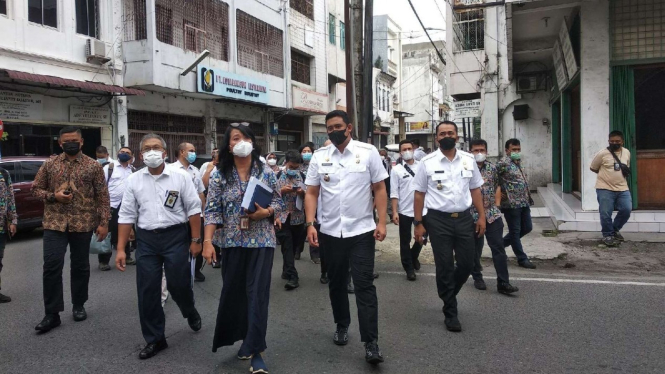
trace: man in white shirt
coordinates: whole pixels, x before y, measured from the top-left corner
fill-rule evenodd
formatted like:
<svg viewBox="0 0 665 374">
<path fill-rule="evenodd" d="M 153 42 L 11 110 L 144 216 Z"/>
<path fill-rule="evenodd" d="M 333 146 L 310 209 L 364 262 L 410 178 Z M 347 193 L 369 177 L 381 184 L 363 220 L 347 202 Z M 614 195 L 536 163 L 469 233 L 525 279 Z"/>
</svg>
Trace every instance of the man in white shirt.
<svg viewBox="0 0 665 374">
<path fill-rule="evenodd" d="M 457 303 L 456 296 L 470 275 L 474 265 L 475 235 L 481 236 L 485 233 L 486 221 L 482 196 L 480 188 L 484 182 L 473 155 L 455 148 L 458 138 L 457 124 L 450 121 L 443 121 L 436 127 L 436 136 L 440 149 L 423 158 L 413 183 L 415 191 L 414 200 L 414 223 L 416 240 L 422 242 L 426 231 L 431 239 L 435 263 L 438 294 L 444 303 L 443 312 L 445 316 L 445 325 L 449 331 L 461 332 L 461 325 L 457 317 Z M 473 204 L 479 216 L 474 230 L 473 218 L 470 209 Z M 422 220 L 427 207 L 427 219 Z"/>
<path fill-rule="evenodd" d="M 109 192 L 111 211 L 111 220 L 109 224 L 109 233 L 111 236 L 111 245 L 117 248 L 118 236 L 117 230 L 118 226 L 118 214 L 125 188 L 125 181 L 135 170 L 132 165 L 133 158 L 133 154 L 130 148 L 126 147 L 121 147 L 118 153 L 118 159 L 107 164 L 103 169 Z M 99 269 L 103 271 L 109 271 L 111 268 L 109 264 L 112 254 L 98 254 Z M 127 252 L 126 264 L 134 266 L 135 262 L 131 257 L 131 252 Z"/>
<path fill-rule="evenodd" d="M 191 177 L 192 181 L 201 201 L 201 208 L 204 209 L 205 205 L 205 197 L 204 192 L 206 188 L 204 185 L 199 169 L 191 164 L 196 161 L 197 156 L 196 149 L 192 143 L 181 143 L 178 147 L 178 157 L 177 161 L 169 165 L 169 167 L 180 169 L 188 173 Z M 196 259 L 196 263 L 195 282 L 201 282 L 205 281 L 205 276 L 202 274 L 201 269 L 203 265 L 203 259 L 200 254 Z M 199 235 L 203 238 L 203 232 Z"/>
<path fill-rule="evenodd" d="M 415 148 L 414 153 L 414 159 L 417 161 L 421 161 L 427 154 L 424 150 L 420 145 L 420 140 L 416 138 L 412 140 L 412 142 Z"/>
<path fill-rule="evenodd" d="M 420 162 L 415 161 L 413 150 L 414 146 L 410 140 L 402 140 L 399 144 L 399 149 L 403 162 L 394 166 L 391 171 L 390 184 L 391 184 L 390 195 L 393 213 L 392 218 L 393 223 L 399 226 L 400 244 L 400 256 L 403 267 L 406 272 L 408 281 L 415 281 L 416 277 L 415 270 L 420 270 L 420 264 L 418 258 L 422 248 L 422 244 L 415 241 L 412 248 L 410 245 L 412 237 L 412 230 L 414 211 L 414 189 L 412 183 L 416 173 L 421 166 Z M 424 209 L 423 218 L 426 214 L 426 209 Z"/>
<path fill-rule="evenodd" d="M 373 283 L 375 240 L 384 241 L 386 234 L 387 199 L 385 180 L 388 176 L 376 148 L 372 145 L 352 140 L 353 127 L 344 111 L 334 110 L 326 116 L 327 131 L 333 145 L 321 148 L 314 153 L 308 171 L 306 181 L 307 188 L 305 206 L 309 245 L 318 246 L 320 241 L 324 249 L 329 281 L 329 292 L 335 321 L 337 328 L 333 338 L 334 344 L 343 345 L 348 344 L 348 328 L 351 323 L 347 290 L 347 280 L 350 263 L 355 290 L 361 339 L 365 344 L 365 360 L 373 365 L 384 361 L 377 344 L 378 336 L 378 304 L 375 287 Z M 321 198 L 319 215 L 321 219 L 320 236 L 314 226 L 319 194 Z M 372 190 L 379 217 L 378 225 L 374 223 Z"/>
<path fill-rule="evenodd" d="M 141 158 L 147 167 L 132 175 L 127 179 L 119 216 L 119 238 L 116 259 L 116 267 L 121 271 L 125 271 L 125 248 L 132 225 L 136 224 L 137 249 L 136 254 L 137 265 L 136 269 L 139 312 L 142 333 L 147 344 L 139 354 L 139 359 L 147 359 L 168 347 L 165 336 L 165 315 L 160 303 L 162 268 L 166 275 L 169 292 L 193 331 L 201 330 L 201 318 L 194 304 L 194 296 L 191 284 L 191 258 L 201 254 L 201 206 L 199 198 L 189 175 L 175 168 L 165 167 L 166 143 L 161 137 L 155 134 L 147 134 L 140 142 Z"/>
</svg>

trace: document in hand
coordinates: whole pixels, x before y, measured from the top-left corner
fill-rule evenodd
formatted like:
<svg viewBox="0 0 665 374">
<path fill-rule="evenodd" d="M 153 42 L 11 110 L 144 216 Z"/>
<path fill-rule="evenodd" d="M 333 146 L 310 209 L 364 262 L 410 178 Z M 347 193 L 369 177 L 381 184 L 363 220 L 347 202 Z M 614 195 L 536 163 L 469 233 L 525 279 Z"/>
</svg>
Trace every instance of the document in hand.
<svg viewBox="0 0 665 374">
<path fill-rule="evenodd" d="M 273 189 L 254 177 L 251 177 L 244 195 L 241 207 L 250 213 L 254 213 L 256 210 L 255 202 L 265 209 L 270 205 L 273 195 Z"/>
</svg>

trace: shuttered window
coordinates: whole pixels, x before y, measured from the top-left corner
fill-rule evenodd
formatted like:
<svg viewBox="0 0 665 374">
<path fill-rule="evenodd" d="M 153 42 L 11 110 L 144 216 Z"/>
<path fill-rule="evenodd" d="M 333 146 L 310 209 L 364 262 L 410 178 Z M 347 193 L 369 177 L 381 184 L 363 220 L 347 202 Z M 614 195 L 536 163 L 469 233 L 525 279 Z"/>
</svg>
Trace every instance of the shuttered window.
<svg viewBox="0 0 665 374">
<path fill-rule="evenodd" d="M 612 60 L 618 61 L 665 58 L 665 0 L 611 0 Z"/>
</svg>

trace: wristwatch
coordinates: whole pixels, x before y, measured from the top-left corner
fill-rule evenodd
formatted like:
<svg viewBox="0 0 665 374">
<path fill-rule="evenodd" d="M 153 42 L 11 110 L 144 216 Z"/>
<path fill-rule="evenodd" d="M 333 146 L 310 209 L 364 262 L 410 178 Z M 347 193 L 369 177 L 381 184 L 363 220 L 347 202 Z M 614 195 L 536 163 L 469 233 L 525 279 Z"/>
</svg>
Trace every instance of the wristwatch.
<svg viewBox="0 0 665 374">
<path fill-rule="evenodd" d="M 422 221 L 420 221 L 414 220 L 413 222 L 413 226 L 416 227 L 421 224 L 422 224 Z"/>
<path fill-rule="evenodd" d="M 50 203 L 54 203 L 56 201 L 55 194 L 53 193 L 49 193 L 47 196 L 46 201 Z"/>
<path fill-rule="evenodd" d="M 202 239 L 200 238 L 193 238 L 192 237 L 191 242 L 195 243 L 200 244 L 202 243 Z"/>
<path fill-rule="evenodd" d="M 305 223 L 305 227 L 307 228 L 311 226 L 315 225 L 316 221 L 312 221 L 314 222 L 307 222 Z"/>
</svg>

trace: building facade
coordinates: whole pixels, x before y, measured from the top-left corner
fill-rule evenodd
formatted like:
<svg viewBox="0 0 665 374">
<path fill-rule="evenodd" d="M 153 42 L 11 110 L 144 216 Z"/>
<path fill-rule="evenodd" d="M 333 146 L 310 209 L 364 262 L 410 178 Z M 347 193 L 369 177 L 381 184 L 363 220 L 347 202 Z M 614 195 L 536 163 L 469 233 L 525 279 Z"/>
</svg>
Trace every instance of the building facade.
<svg viewBox="0 0 665 374">
<path fill-rule="evenodd" d="M 384 73 L 391 77 L 394 77 L 393 88 L 390 93 L 388 100 L 391 108 L 386 119 L 382 119 L 382 123 L 391 123 L 392 124 L 389 128 L 384 126 L 378 131 L 374 130 L 375 140 L 379 140 L 382 136 L 387 139 L 386 144 L 392 144 L 399 141 L 399 121 L 394 113 L 402 111 L 402 91 L 398 89 L 402 81 L 402 56 L 403 52 L 402 39 L 402 28 L 398 23 L 387 15 L 379 15 L 373 17 L 373 55 L 372 62 L 375 68 L 379 68 Z M 374 90 L 378 89 L 376 83 L 374 83 Z"/>
</svg>

